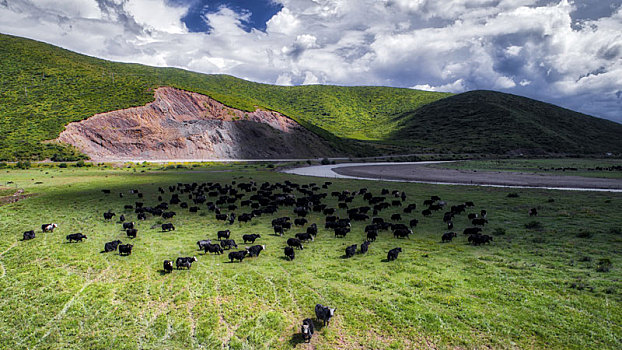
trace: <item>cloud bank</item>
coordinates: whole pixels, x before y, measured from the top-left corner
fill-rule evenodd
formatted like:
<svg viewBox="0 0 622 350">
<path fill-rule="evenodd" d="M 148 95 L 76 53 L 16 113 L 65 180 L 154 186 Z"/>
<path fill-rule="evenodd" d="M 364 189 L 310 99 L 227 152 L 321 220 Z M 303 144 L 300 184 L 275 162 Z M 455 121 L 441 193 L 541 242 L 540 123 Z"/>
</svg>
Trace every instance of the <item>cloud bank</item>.
<svg viewBox="0 0 622 350">
<path fill-rule="evenodd" d="M 275 0 L 278 11 L 260 29 L 248 28 L 250 12 L 226 4 L 200 15 L 210 31 L 196 32 L 188 29 L 183 20 L 202 0 L 0 0 L 0 32 L 43 41 L 82 53 L 111 60 L 181 68 L 206 73 L 223 73 L 254 81 L 284 85 L 314 84 L 379 85 L 456 92 L 478 89 L 491 89 L 530 97 L 622 123 L 622 1 L 512 0 Z"/>
</svg>

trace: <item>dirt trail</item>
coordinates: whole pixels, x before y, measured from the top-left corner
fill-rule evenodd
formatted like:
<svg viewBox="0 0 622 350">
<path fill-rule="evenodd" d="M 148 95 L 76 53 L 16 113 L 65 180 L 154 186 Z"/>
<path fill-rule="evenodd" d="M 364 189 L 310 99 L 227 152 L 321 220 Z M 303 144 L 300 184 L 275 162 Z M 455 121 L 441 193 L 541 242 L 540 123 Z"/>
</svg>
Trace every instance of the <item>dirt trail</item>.
<svg viewBox="0 0 622 350">
<path fill-rule="evenodd" d="M 348 176 L 372 178 L 387 180 L 397 180 L 431 182 L 458 184 L 488 185 L 511 186 L 540 187 L 609 189 L 622 190 L 622 180 L 618 179 L 594 178 L 575 176 L 567 176 L 514 172 L 501 172 L 462 170 L 435 168 L 422 164 L 409 164 L 397 165 L 366 165 L 346 166 L 332 169 L 335 173 Z"/>
</svg>

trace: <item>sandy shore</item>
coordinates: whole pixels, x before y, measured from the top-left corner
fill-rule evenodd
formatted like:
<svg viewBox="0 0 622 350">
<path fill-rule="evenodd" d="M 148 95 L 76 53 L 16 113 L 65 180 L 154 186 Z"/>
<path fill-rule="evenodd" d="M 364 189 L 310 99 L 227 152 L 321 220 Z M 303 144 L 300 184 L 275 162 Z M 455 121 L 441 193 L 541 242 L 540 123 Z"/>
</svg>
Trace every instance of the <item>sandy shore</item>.
<svg viewBox="0 0 622 350">
<path fill-rule="evenodd" d="M 425 164 L 392 164 L 390 165 L 366 165 L 344 166 L 331 169 L 335 173 L 351 177 L 380 179 L 387 180 L 432 182 L 439 183 L 485 185 L 514 186 L 537 187 L 564 188 L 585 188 L 622 190 L 622 180 L 617 179 L 592 178 L 576 176 L 567 176 L 514 172 L 497 172 L 462 170 L 434 168 L 430 167 Z"/>
</svg>

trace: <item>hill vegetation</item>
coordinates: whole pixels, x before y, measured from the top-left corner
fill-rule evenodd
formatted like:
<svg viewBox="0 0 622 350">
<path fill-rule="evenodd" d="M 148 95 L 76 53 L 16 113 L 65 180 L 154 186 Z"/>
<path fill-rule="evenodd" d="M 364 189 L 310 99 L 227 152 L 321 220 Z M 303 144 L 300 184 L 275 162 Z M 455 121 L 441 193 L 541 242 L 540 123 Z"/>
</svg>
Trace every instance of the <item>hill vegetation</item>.
<svg viewBox="0 0 622 350">
<path fill-rule="evenodd" d="M 40 142 L 56 138 L 69 122 L 78 121 L 99 113 L 143 105 L 153 100 L 153 89 L 159 86 L 170 86 L 207 95 L 231 107 L 250 112 L 260 108 L 278 111 L 292 118 L 312 131 L 331 141 L 346 152 L 353 149 L 347 145 L 347 139 L 368 140 L 381 140 L 391 133 L 396 124 L 394 116 L 447 96 L 449 94 L 383 87 L 303 86 L 285 87 L 255 83 L 224 75 L 207 75 L 171 68 L 159 68 L 133 64 L 116 63 L 82 55 L 43 43 L 0 34 L 0 119 L 0 160 L 55 158 L 59 160 L 76 158 L 76 150 Z"/>
<path fill-rule="evenodd" d="M 526 154 L 563 153 L 569 154 L 622 153 L 622 125 L 609 121 L 589 116 L 550 104 L 519 96 L 491 91 L 471 91 L 443 99 L 405 113 L 399 117 L 401 121 L 390 138 L 398 143 L 407 142 L 415 143 L 418 147 L 444 153 L 449 152 L 467 153 Z"/>
<path fill-rule="evenodd" d="M 57 138 L 68 123 L 85 119 L 95 114 L 144 105 L 154 100 L 153 90 L 160 86 L 170 86 L 207 95 L 228 106 L 248 112 L 263 109 L 278 111 L 329 141 L 340 153 L 362 156 L 396 153 L 478 153 L 491 154 L 518 153 L 564 153 L 593 154 L 607 152 L 622 153 L 622 125 L 592 117 L 526 98 L 494 92 L 477 91 L 458 95 L 385 87 L 300 86 L 288 87 L 256 83 L 225 75 L 208 75 L 172 68 L 158 68 L 141 65 L 111 62 L 79 54 L 37 41 L 0 34 L 0 160 L 40 159 L 73 160 L 86 157 L 72 147 L 44 141 Z"/>
</svg>

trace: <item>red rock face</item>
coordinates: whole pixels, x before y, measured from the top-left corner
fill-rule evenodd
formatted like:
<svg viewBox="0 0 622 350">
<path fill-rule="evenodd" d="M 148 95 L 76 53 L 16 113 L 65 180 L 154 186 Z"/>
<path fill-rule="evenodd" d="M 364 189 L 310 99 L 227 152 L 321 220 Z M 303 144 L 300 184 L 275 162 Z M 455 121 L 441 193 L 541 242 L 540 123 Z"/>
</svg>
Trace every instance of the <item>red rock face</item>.
<svg viewBox="0 0 622 350">
<path fill-rule="evenodd" d="M 155 101 L 144 106 L 98 114 L 82 121 L 68 124 L 59 137 L 59 141 L 73 145 L 96 161 L 127 160 L 181 159 L 224 159 L 300 158 L 328 156 L 336 154 L 325 141 L 290 119 L 276 112 L 258 110 L 250 113 L 228 107 L 206 96 L 163 86 L 155 91 Z"/>
</svg>

